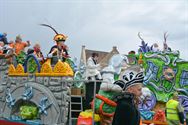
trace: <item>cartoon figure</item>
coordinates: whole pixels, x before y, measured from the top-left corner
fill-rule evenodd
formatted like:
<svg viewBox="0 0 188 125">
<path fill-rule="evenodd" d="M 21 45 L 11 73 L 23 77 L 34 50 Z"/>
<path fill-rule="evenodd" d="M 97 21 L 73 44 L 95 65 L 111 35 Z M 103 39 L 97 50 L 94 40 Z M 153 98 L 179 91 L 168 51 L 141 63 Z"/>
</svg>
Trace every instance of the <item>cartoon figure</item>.
<svg viewBox="0 0 188 125">
<path fill-rule="evenodd" d="M 3 53 L 7 55 L 9 54 L 13 54 L 14 45 L 14 41 L 10 40 L 12 41 L 9 41 L 9 43 L 4 45 L 3 49 Z"/>
<path fill-rule="evenodd" d="M 3 42 L 0 42 L 0 54 L 3 54 L 3 50 L 4 44 Z"/>
<path fill-rule="evenodd" d="M 139 98 L 142 94 L 142 87 L 143 79 L 144 77 L 143 72 L 140 72 L 140 68 L 136 69 L 135 70 L 135 66 L 133 69 L 128 69 L 120 75 L 120 80 L 116 81 L 116 84 L 121 86 L 124 92 L 117 96 L 117 100 L 116 102 L 117 104 L 115 112 L 113 119 L 112 125 L 139 125 L 140 123 L 140 115 L 138 110 L 137 107 L 139 100 Z"/>
<path fill-rule="evenodd" d="M 20 51 L 24 51 L 25 47 L 29 47 L 30 45 L 30 41 L 23 42 L 21 36 L 19 35 L 17 36 L 16 37 L 16 38 L 14 46 L 15 50 L 15 54 L 18 55 L 22 52 Z"/>
<path fill-rule="evenodd" d="M 39 44 L 35 44 L 33 48 L 34 50 L 33 54 L 36 56 L 38 60 L 43 62 L 44 60 L 43 54 L 42 54 L 40 45 Z"/>
<path fill-rule="evenodd" d="M 8 33 L 3 33 L 2 35 L 0 32 L 0 41 L 4 43 L 4 44 L 8 44 L 7 37 L 6 38 L 7 34 Z"/>
<path fill-rule="evenodd" d="M 100 88 L 99 92 L 96 96 L 95 105 L 95 111 L 99 114 L 104 118 L 111 119 L 114 115 L 115 109 L 116 111 L 117 102 L 119 95 L 121 95 L 126 92 L 125 90 L 127 86 L 127 83 L 131 82 L 136 81 L 136 83 L 143 79 L 142 73 L 137 73 L 137 71 L 138 67 L 140 71 L 140 67 L 138 66 L 133 66 L 130 68 L 128 68 L 120 75 L 119 80 L 118 80 L 114 82 L 113 78 L 115 73 L 113 68 L 110 66 L 108 66 L 102 71 L 103 81 Z M 130 78 L 124 80 L 124 76 L 125 77 L 123 74 L 127 74 L 127 72 L 131 71 L 134 70 L 134 73 L 132 74 L 130 74 L 131 75 Z M 124 81 L 125 81 L 127 82 L 125 83 Z M 128 75 L 129 77 L 129 73 Z M 129 81 L 126 81 L 127 80 Z"/>
<path fill-rule="evenodd" d="M 158 110 L 155 114 L 153 118 L 154 121 L 157 121 L 166 122 L 165 112 L 162 110 Z"/>
<path fill-rule="evenodd" d="M 160 52 L 159 47 L 157 43 L 154 43 L 151 47 L 151 51 L 154 52 L 159 52 L 159 50 Z"/>
<path fill-rule="evenodd" d="M 166 40 L 168 36 L 167 33 L 168 32 L 164 33 L 164 40 L 163 47 L 163 51 L 171 51 L 171 49 L 172 48 L 168 47 Z"/>
<path fill-rule="evenodd" d="M 55 61 L 53 62 L 57 62 L 58 59 L 59 61 L 59 59 L 63 61 L 67 61 L 65 60 L 70 57 L 68 53 L 68 47 L 64 44 L 65 40 L 66 42 L 67 36 L 63 34 L 59 34 L 53 27 L 46 24 L 41 24 L 41 26 L 45 26 L 50 28 L 57 34 L 54 36 L 54 40 L 56 43 L 57 44 L 53 46 L 48 54 L 48 58 L 50 58 L 55 59 L 51 62 Z"/>
</svg>

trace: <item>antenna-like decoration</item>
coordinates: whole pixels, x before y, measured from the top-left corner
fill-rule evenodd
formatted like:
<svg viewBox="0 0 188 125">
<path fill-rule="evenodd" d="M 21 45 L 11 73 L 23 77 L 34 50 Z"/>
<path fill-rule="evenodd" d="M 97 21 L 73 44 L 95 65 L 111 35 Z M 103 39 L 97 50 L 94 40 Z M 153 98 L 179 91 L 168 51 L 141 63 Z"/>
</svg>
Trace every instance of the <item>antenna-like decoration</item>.
<svg viewBox="0 0 188 125">
<path fill-rule="evenodd" d="M 58 33 L 52 26 L 45 24 L 40 24 L 41 26 L 45 26 L 51 28 L 57 35 Z"/>
<path fill-rule="evenodd" d="M 164 42 L 165 44 L 168 36 L 167 32 L 166 31 L 164 34 Z"/>
<path fill-rule="evenodd" d="M 140 32 L 138 32 L 138 33 L 138 37 L 143 41 L 144 41 L 142 37 L 141 39 Z"/>
</svg>

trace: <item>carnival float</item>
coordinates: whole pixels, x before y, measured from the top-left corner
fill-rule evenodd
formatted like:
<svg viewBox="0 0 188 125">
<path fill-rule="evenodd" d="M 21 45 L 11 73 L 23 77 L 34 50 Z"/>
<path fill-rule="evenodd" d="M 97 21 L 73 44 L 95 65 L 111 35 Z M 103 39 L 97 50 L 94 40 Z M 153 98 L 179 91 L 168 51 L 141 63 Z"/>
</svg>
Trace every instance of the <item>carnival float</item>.
<svg viewBox="0 0 188 125">
<path fill-rule="evenodd" d="M 41 51 L 36 49 L 30 50 L 26 53 L 22 49 L 19 53 L 15 53 L 16 44 L 13 48 L 8 48 L 4 54 L 1 54 L 0 65 L 0 93 L 1 97 L 0 104 L 0 118 L 9 121 L 19 122 L 25 124 L 35 124 L 37 125 L 42 124 L 46 124 L 51 125 L 60 124 L 65 125 L 68 120 L 69 104 L 71 95 L 70 91 L 71 83 L 67 80 L 73 80 L 74 74 L 73 63 L 69 58 L 68 53 L 66 50 L 66 45 L 62 44 L 66 39 L 68 37 L 63 34 L 58 34 L 56 30 L 52 27 L 45 24 L 40 25 L 51 28 L 56 34 L 54 37 L 54 41 L 56 42 L 56 45 L 52 47 L 47 57 L 47 59 L 37 54 Z M 21 40 L 20 35 L 16 39 Z M 19 43 L 22 44 L 22 42 Z"/>
<path fill-rule="evenodd" d="M 46 24 L 42 24 L 40 25 L 52 29 L 55 33 L 54 40 L 57 44 L 50 49 L 50 51 L 46 57 L 42 56 L 38 48 L 34 48 L 34 50 L 29 50 L 28 53 L 21 51 L 15 54 L 15 48 L 13 47 L 6 48 L 6 53 L 2 53 L 0 56 L 0 118 L 5 120 L 24 123 L 25 124 L 33 124 L 66 125 L 70 118 L 71 88 L 84 89 L 85 84 L 92 81 L 86 81 L 86 76 L 85 72 L 88 67 L 87 67 L 86 63 L 81 62 L 80 66 L 76 66 L 74 62 L 69 56 L 67 47 L 64 43 L 67 38 L 64 34 L 59 34 L 53 27 Z M 165 104 L 171 97 L 175 91 L 179 93 L 179 99 L 185 110 L 185 116 L 188 111 L 188 61 L 184 60 L 180 58 L 180 51 L 171 49 L 167 44 L 167 33 L 164 34 L 164 50 L 159 50 L 157 42 L 150 47 L 144 40 L 138 32 L 138 36 L 141 40 L 141 45 L 139 46 L 138 53 L 131 51 L 127 55 L 119 54 L 115 54 L 110 58 L 105 66 L 101 69 L 102 79 L 100 89 L 91 103 L 93 110 L 82 111 L 78 117 L 77 115 L 78 120 L 77 125 L 83 125 L 84 123 L 88 125 L 92 124 L 92 117 L 94 117 L 98 125 L 100 121 L 100 117 L 113 117 L 115 111 L 118 95 L 124 93 L 124 85 L 117 81 L 128 68 L 131 67 L 144 72 L 143 95 L 142 95 L 138 106 L 143 120 L 149 120 L 166 122 L 164 112 L 165 108 Z M 91 114 L 95 112 L 96 116 Z M 95 76 L 93 76 L 95 81 Z"/>
</svg>

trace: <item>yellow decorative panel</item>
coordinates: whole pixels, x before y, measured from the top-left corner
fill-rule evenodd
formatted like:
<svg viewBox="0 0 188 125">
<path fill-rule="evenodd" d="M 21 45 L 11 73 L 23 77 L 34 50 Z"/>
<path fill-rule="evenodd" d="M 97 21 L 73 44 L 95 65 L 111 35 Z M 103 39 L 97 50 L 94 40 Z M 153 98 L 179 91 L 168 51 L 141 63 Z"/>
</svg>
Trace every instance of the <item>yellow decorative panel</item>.
<svg viewBox="0 0 188 125">
<path fill-rule="evenodd" d="M 28 73 L 24 73 L 24 69 L 22 65 L 20 64 L 17 65 L 16 70 L 14 66 L 14 65 L 11 64 L 9 68 L 9 72 L 8 70 L 9 74 L 7 75 L 12 76 L 28 76 Z"/>
<path fill-rule="evenodd" d="M 72 69 L 68 63 L 67 62 L 63 62 L 59 60 L 57 64 L 55 65 L 53 69 L 52 68 L 50 61 L 49 59 L 48 61 L 47 61 L 42 65 L 41 70 L 38 74 L 38 72 L 35 73 L 36 76 L 49 77 L 57 77 L 72 76 L 74 75 L 74 73 Z M 9 76 L 27 76 L 30 74 L 28 73 L 24 73 L 24 67 L 20 64 L 18 64 L 16 68 L 16 70 L 14 66 L 15 65 L 10 65 L 9 70 Z"/>
<path fill-rule="evenodd" d="M 20 64 L 18 64 L 16 68 L 16 72 L 17 74 L 22 73 L 24 73 L 24 69 L 22 65 Z"/>
<path fill-rule="evenodd" d="M 9 75 L 14 74 L 16 70 L 15 69 L 14 65 L 12 63 L 9 67 L 8 73 Z"/>
<path fill-rule="evenodd" d="M 52 68 L 50 64 L 51 63 L 44 63 L 41 68 L 41 73 L 52 73 L 53 71 L 52 72 Z"/>
<path fill-rule="evenodd" d="M 73 76 L 74 74 L 73 70 L 72 69 L 68 63 L 66 61 L 65 64 L 67 70 L 66 71 L 66 75 L 69 76 Z"/>
<path fill-rule="evenodd" d="M 63 62 L 59 60 L 54 67 L 54 71 L 53 69 L 54 73 L 61 73 L 66 75 L 66 72 L 67 68 L 64 62 Z"/>
</svg>

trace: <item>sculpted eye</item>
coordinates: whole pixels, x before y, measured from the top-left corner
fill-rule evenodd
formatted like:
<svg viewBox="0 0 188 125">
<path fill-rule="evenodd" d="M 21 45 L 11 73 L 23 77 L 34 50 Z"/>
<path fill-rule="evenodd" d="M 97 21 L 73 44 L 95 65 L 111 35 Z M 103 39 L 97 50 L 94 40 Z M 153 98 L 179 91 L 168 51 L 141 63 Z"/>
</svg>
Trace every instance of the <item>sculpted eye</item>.
<svg viewBox="0 0 188 125">
<path fill-rule="evenodd" d="M 134 75 L 132 71 L 130 74 L 130 79 L 132 79 Z"/>
<path fill-rule="evenodd" d="M 125 88 L 125 83 L 123 81 L 119 80 L 118 80 L 114 82 L 114 84 L 120 86 L 122 89 Z"/>
<path fill-rule="evenodd" d="M 139 73 L 135 76 L 138 78 L 143 77 L 143 73 L 141 73 L 143 72 Z"/>
<path fill-rule="evenodd" d="M 128 81 L 128 79 L 126 75 L 124 75 L 123 78 L 124 80 Z"/>
</svg>

